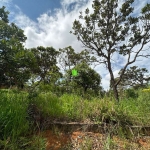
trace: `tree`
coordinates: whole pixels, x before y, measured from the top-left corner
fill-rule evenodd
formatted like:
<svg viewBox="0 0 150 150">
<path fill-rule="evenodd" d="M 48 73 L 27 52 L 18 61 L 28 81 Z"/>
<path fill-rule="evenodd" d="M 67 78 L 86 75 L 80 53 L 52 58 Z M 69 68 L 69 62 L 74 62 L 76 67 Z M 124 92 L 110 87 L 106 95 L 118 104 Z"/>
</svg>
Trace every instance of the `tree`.
<svg viewBox="0 0 150 150">
<path fill-rule="evenodd" d="M 29 64 L 28 65 L 29 59 L 29 52 L 24 48 L 23 43 L 25 42 L 26 38 L 23 32 L 24 31 L 20 29 L 13 23 L 9 23 L 8 16 L 9 12 L 7 11 L 5 11 L 5 7 L 3 6 L 4 7 L 0 8 L 0 86 L 9 86 L 16 85 L 20 87 L 23 87 L 24 81 L 25 83 L 28 79 L 30 75 L 28 68 Z"/>
<path fill-rule="evenodd" d="M 56 76 L 56 74 L 60 74 L 58 66 L 55 64 L 57 64 L 57 60 L 56 60 L 59 53 L 60 52 L 56 51 L 53 47 L 45 47 L 47 48 L 40 46 L 39 47 L 30 49 L 30 50 L 34 55 L 34 63 L 31 67 L 31 69 L 32 73 L 36 75 L 40 80 L 38 81 L 43 81 L 44 83 L 44 84 L 52 82 Z M 55 77 L 54 75 L 55 73 Z"/>
<path fill-rule="evenodd" d="M 146 78 L 145 73 L 148 73 L 148 70 L 145 68 L 138 68 L 138 66 L 134 66 L 130 67 L 128 70 L 127 68 L 124 74 L 120 83 L 121 85 L 125 87 L 129 86 L 134 88 L 143 87 L 147 84 L 146 83 L 149 79 L 149 77 L 147 77 Z M 119 73 L 120 75 L 122 71 L 122 68 Z"/>
<path fill-rule="evenodd" d="M 86 62 L 88 66 L 89 65 L 91 64 L 91 61 L 93 61 L 93 57 L 90 56 L 88 51 L 84 50 L 80 52 L 75 52 L 75 50 L 70 46 L 66 47 L 62 49 L 59 49 L 59 56 L 58 60 L 59 64 L 61 67 L 61 71 L 64 73 L 68 72 L 69 71 L 70 73 L 67 73 L 67 79 L 63 80 L 63 82 L 61 82 L 61 87 L 62 85 L 66 86 L 66 89 L 71 90 L 71 88 L 68 89 L 68 87 L 75 87 L 76 82 L 72 82 L 70 83 L 72 77 L 71 72 L 71 69 L 80 64 L 84 62 L 85 64 Z M 63 79 L 64 78 L 66 78 L 66 74 L 65 73 Z M 71 84 L 73 85 L 70 85 Z"/>
<path fill-rule="evenodd" d="M 117 0 L 94 0 L 92 6 L 93 10 L 90 14 L 90 10 L 87 8 L 85 11 L 85 15 L 80 11 L 79 19 L 83 21 L 75 20 L 73 24 L 73 31 L 71 31 L 77 38 L 84 45 L 86 49 L 88 49 L 90 53 L 95 55 L 99 57 L 98 62 L 105 65 L 109 72 L 110 76 L 110 80 L 112 87 L 115 99 L 119 102 L 118 90 L 117 92 L 117 87 L 121 81 L 124 74 L 128 66 L 132 64 L 140 57 L 147 57 L 150 55 L 144 51 L 146 47 L 150 41 L 150 4 L 147 4 L 142 10 L 140 15 L 138 16 L 133 15 L 134 8 L 132 6 L 134 0 L 126 0 L 121 6 L 117 4 L 121 1 Z M 122 67 L 122 71 L 120 75 L 116 81 L 113 72 L 113 68 L 115 64 L 113 58 L 115 54 L 119 57 L 124 56 L 126 57 L 126 64 Z"/>
<path fill-rule="evenodd" d="M 61 64 L 61 69 L 62 67 L 63 71 L 71 70 L 70 69 L 74 67 L 78 64 L 82 62 L 83 62 L 83 61 L 88 63 L 90 59 L 89 53 L 86 51 L 82 51 L 79 53 L 75 52 L 75 50 L 70 46 L 64 48 L 59 50 L 59 61 L 58 59 L 60 66 Z"/>
<path fill-rule="evenodd" d="M 77 84 L 79 86 L 77 87 L 82 87 L 85 94 L 87 91 L 87 89 L 91 89 L 92 90 L 96 92 L 94 93 L 98 93 L 102 88 L 100 85 L 101 81 L 101 77 L 100 76 L 96 71 L 89 67 L 89 66 L 86 62 L 82 62 L 82 63 L 76 65 L 73 69 L 77 70 L 78 74 L 78 75 L 73 77 L 72 75 L 70 83 L 71 82 L 73 82 Z M 72 68 L 70 71 L 69 69 L 67 74 L 70 78 L 72 72 Z"/>
</svg>

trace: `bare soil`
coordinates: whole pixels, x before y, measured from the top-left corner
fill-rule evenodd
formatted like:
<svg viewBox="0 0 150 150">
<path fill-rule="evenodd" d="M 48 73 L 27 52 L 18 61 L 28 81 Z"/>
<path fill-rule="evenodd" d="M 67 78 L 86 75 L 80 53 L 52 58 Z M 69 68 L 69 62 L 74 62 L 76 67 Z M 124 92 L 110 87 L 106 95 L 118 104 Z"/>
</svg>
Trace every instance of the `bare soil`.
<svg viewBox="0 0 150 150">
<path fill-rule="evenodd" d="M 45 139 L 46 137 L 46 150 L 101 150 L 105 149 L 116 150 L 150 150 L 150 138 L 149 136 L 141 137 L 137 137 L 133 139 L 130 139 L 120 138 L 116 136 L 114 136 L 111 138 L 107 135 L 105 134 L 89 132 L 75 131 L 70 133 L 62 132 L 56 129 L 54 130 L 47 130 L 41 133 L 41 134 Z"/>
</svg>

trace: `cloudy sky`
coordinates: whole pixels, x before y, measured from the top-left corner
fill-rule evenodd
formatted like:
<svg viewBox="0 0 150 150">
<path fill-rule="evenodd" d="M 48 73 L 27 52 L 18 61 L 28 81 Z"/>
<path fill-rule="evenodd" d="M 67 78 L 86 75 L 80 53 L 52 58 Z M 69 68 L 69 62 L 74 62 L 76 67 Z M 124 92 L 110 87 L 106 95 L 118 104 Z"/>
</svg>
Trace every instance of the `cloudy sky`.
<svg viewBox="0 0 150 150">
<path fill-rule="evenodd" d="M 28 37 L 24 47 L 30 48 L 40 46 L 53 46 L 55 49 L 64 48 L 68 46 L 71 46 L 78 52 L 84 49 L 81 43 L 77 41 L 75 36 L 69 33 L 71 30 L 74 19 L 78 19 L 79 13 L 80 11 L 84 11 L 87 7 L 91 9 L 91 5 L 93 0 L 0 0 L 0 7 L 5 6 L 10 13 L 9 17 L 10 21 L 15 23 L 24 30 L 24 34 Z M 107 90 L 109 86 L 109 81 L 110 77 L 104 66 L 97 66 L 95 71 L 99 72 L 102 77 L 102 86 Z M 113 71 L 116 76 L 118 72 L 123 65 L 126 59 L 124 58 L 120 58 L 116 55 L 114 58 L 115 65 Z M 150 1 L 148 0 L 135 0 L 134 5 L 135 10 L 135 14 L 140 12 L 140 8 Z M 133 65 L 137 65 L 141 67 L 146 67 L 150 72 L 150 64 L 148 59 L 145 60 L 141 59 Z M 122 1 L 124 0 L 119 0 Z"/>
</svg>

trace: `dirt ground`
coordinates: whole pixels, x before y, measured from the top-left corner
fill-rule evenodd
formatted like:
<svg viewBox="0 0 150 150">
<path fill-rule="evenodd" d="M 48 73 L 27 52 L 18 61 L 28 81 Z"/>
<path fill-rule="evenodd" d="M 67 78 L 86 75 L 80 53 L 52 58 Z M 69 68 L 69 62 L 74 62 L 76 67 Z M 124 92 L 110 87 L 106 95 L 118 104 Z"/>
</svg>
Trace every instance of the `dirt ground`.
<svg viewBox="0 0 150 150">
<path fill-rule="evenodd" d="M 150 150 L 150 137 L 139 137 L 132 139 L 125 139 L 114 136 L 111 138 L 110 139 L 109 135 L 100 134 L 100 133 L 87 132 L 75 131 L 77 132 L 67 133 L 61 132 L 57 130 L 47 130 L 42 133 L 41 133 L 44 138 L 46 138 L 47 143 L 46 144 L 46 150 L 101 150 L 105 149 L 116 150 L 127 150 L 125 149 L 132 150 Z"/>
</svg>

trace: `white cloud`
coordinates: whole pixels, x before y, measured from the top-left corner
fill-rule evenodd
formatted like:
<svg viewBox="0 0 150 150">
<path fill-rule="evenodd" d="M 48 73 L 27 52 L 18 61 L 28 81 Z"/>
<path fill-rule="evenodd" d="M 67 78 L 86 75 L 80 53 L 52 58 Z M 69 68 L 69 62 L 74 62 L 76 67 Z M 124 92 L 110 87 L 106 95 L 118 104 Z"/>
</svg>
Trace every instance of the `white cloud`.
<svg viewBox="0 0 150 150">
<path fill-rule="evenodd" d="M 26 47 L 29 48 L 41 45 L 44 46 L 52 46 L 57 49 L 59 48 L 63 48 L 68 46 L 71 45 L 76 49 L 81 49 L 80 43 L 77 44 L 77 41 L 75 36 L 69 33 L 71 30 L 73 21 L 75 20 L 75 17 L 77 17 L 77 12 L 75 16 L 74 13 L 65 13 L 65 11 L 60 9 L 55 12 L 55 15 L 51 15 L 47 14 L 48 13 L 43 14 L 37 18 L 37 22 L 34 22 L 25 15 L 20 11 L 19 12 L 15 17 L 13 21 L 19 26 L 24 29 L 24 32 L 28 39 L 27 39 L 26 43 Z"/>
<path fill-rule="evenodd" d="M 26 36 L 27 36 L 27 40 L 25 46 L 28 48 L 36 47 L 40 45 L 43 46 L 52 46 L 57 49 L 66 47 L 71 45 L 76 51 L 80 51 L 84 49 L 79 41 L 77 41 L 76 37 L 72 34 L 70 34 L 71 29 L 72 31 L 73 21 L 78 18 L 79 14 L 79 11 L 85 10 L 85 8 L 89 7 L 91 2 L 88 3 L 87 0 L 63 0 L 61 1 L 62 7 L 61 9 L 57 9 L 56 8 L 55 13 L 51 14 L 51 12 L 45 13 L 41 15 L 37 18 L 37 22 L 32 21 L 29 17 L 22 13 L 19 7 L 15 6 L 17 11 L 12 21 L 16 23 L 17 25 L 23 29 Z M 79 7 L 75 7 L 78 5 L 75 5 L 74 9 L 70 11 L 68 9 L 73 2 L 76 2 L 81 3 L 86 5 L 82 5 Z"/>
<path fill-rule="evenodd" d="M 9 5 L 12 0 L 0 0 L 0 7 L 3 6 L 9 6 Z"/>
<path fill-rule="evenodd" d="M 70 10 L 76 9 L 80 8 L 79 9 L 85 5 L 89 2 L 91 1 L 89 0 L 61 0 L 61 3 L 62 7 L 68 9 L 68 6 Z"/>
</svg>

